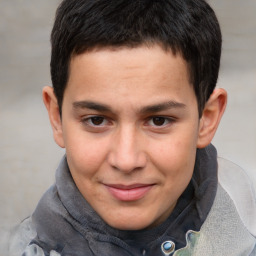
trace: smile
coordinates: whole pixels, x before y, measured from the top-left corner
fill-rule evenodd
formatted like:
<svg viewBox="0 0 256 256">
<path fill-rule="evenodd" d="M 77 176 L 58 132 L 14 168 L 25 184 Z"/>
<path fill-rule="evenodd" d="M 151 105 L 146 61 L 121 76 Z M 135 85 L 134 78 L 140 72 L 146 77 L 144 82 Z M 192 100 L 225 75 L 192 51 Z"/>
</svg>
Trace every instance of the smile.
<svg viewBox="0 0 256 256">
<path fill-rule="evenodd" d="M 136 184 L 128 186 L 113 184 L 115 185 L 105 185 L 107 189 L 114 198 L 121 201 L 136 201 L 143 198 L 151 189 L 154 185 L 155 184 L 144 185 L 146 184 Z"/>
</svg>

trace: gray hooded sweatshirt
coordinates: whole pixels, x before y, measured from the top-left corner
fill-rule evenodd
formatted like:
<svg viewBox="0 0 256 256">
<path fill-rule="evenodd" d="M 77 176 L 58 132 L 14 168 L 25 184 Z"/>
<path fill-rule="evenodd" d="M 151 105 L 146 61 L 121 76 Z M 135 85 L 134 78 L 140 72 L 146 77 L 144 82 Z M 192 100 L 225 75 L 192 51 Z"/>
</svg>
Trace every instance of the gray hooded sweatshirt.
<svg viewBox="0 0 256 256">
<path fill-rule="evenodd" d="M 249 179 L 241 169 L 233 164 L 223 159 L 217 159 L 216 149 L 211 145 L 197 151 L 196 161 L 193 176 L 188 186 L 179 199 L 174 210 L 165 222 L 151 229 L 135 231 L 127 231 L 115 229 L 106 224 L 82 196 L 75 184 L 70 173 L 66 158 L 63 158 L 56 172 L 56 183 L 44 194 L 32 216 L 23 221 L 16 229 L 10 243 L 10 256 L 137 256 L 141 255 L 152 256 L 164 255 L 185 256 L 191 255 L 202 256 L 256 256 L 256 204 L 255 193 Z"/>
</svg>

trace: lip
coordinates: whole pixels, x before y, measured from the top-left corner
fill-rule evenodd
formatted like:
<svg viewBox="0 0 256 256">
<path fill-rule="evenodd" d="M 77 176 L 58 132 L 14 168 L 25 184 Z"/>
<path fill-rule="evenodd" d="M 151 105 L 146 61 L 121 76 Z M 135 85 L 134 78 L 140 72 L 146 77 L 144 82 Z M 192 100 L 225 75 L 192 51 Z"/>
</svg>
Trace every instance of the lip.
<svg viewBox="0 0 256 256">
<path fill-rule="evenodd" d="M 134 184 L 130 185 L 114 184 L 106 185 L 105 183 L 105 185 L 107 189 L 114 198 L 121 201 L 131 202 L 132 201 L 136 201 L 141 199 L 146 196 L 147 193 L 151 190 L 154 185 L 155 184 Z"/>
</svg>

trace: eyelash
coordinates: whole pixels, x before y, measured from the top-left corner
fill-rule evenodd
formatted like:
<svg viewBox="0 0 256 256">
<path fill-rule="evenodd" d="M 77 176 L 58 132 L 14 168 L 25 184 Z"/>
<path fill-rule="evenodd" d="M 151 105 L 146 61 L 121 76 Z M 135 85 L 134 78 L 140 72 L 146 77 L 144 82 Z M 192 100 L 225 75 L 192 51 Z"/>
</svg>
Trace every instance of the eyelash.
<svg viewBox="0 0 256 256">
<path fill-rule="evenodd" d="M 102 127 L 105 125 L 103 124 L 93 124 L 92 122 L 94 118 L 97 119 L 103 119 L 101 120 L 105 123 L 107 120 L 108 119 L 103 116 L 99 116 L 95 115 L 96 116 L 91 116 L 84 118 L 81 120 L 83 124 L 88 125 L 86 126 L 97 127 Z M 95 121 L 97 121 L 96 119 Z"/>
<path fill-rule="evenodd" d="M 82 119 L 81 121 L 83 125 L 92 129 L 98 129 L 103 130 L 107 128 L 107 126 L 111 125 L 112 123 L 111 119 L 109 119 L 103 116 L 93 115 L 95 116 L 88 116 Z M 168 128 L 171 124 L 175 122 L 176 119 L 172 117 L 158 116 L 152 116 L 148 118 L 147 118 L 144 126 L 151 127 L 154 129 L 159 129 Z M 97 121 L 102 121 L 102 122 L 97 125 L 98 124 L 93 123 L 93 118 L 95 122 L 97 119 L 101 119 Z M 160 121 L 160 125 L 153 124 L 154 121 Z M 163 121 L 163 124 L 161 124 L 161 121 Z"/>
<path fill-rule="evenodd" d="M 154 122 L 154 118 L 155 119 L 158 119 L 158 121 L 160 121 L 161 124 L 161 121 L 164 121 L 164 123 L 159 125 L 154 124 L 150 125 L 150 124 L 148 125 L 158 129 L 166 127 L 175 121 L 175 119 L 173 118 L 162 116 L 153 116 L 149 118 L 147 122 L 147 123 Z M 157 120 L 155 120 L 156 122 Z"/>
</svg>

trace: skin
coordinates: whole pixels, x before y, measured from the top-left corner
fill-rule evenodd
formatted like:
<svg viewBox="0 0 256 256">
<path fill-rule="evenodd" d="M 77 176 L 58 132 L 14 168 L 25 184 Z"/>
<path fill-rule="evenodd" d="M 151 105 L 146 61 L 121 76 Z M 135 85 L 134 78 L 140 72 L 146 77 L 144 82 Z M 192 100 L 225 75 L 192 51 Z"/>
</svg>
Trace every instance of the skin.
<svg viewBox="0 0 256 256">
<path fill-rule="evenodd" d="M 173 55 L 171 51 L 164 51 L 158 44 L 151 47 L 142 46 L 135 48 L 101 49 L 81 54 L 72 58 L 70 65 L 70 76 L 64 95 L 62 110 L 62 118 L 60 118 L 57 101 L 51 87 L 45 87 L 43 93 L 44 101 L 48 111 L 53 130 L 56 143 L 61 147 L 66 147 L 67 160 L 73 178 L 80 192 L 106 223 L 115 228 L 125 230 L 136 230 L 153 227 L 163 222 L 170 214 L 175 206 L 178 199 L 187 186 L 192 176 L 195 161 L 196 149 L 204 147 L 211 142 L 226 105 L 226 92 L 222 89 L 215 90 L 205 107 L 203 115 L 199 120 L 196 96 L 192 86 L 189 81 L 189 75 L 186 61 L 179 54 Z"/>
</svg>

